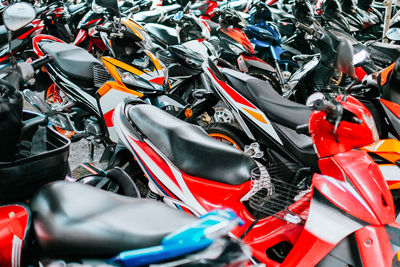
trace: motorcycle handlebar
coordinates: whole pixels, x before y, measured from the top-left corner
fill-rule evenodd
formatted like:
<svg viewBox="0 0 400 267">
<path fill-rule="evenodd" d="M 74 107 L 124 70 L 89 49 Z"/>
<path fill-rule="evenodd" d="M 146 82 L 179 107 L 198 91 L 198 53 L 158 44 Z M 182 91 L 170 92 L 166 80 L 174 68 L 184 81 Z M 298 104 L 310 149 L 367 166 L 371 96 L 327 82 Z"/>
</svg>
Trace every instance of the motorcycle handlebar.
<svg viewBox="0 0 400 267">
<path fill-rule="evenodd" d="M 111 28 L 100 26 L 96 26 L 95 29 L 96 30 L 101 32 L 112 33 L 113 31 L 113 29 Z"/>
<path fill-rule="evenodd" d="M 50 61 L 51 63 L 54 59 L 54 57 L 48 54 L 32 62 L 31 65 L 34 70 L 36 70 L 49 63 Z"/>
<path fill-rule="evenodd" d="M 339 114 L 340 111 L 339 110 L 338 104 L 335 104 L 330 101 L 326 101 L 322 100 L 319 99 L 314 102 L 314 110 L 318 110 L 323 112 L 333 118 L 337 118 Z"/>
<path fill-rule="evenodd" d="M 314 31 L 315 33 L 314 29 L 300 22 L 296 22 L 295 27 L 311 35 L 314 35 Z"/>
<path fill-rule="evenodd" d="M 301 125 L 298 125 L 296 128 L 296 132 L 299 134 L 308 134 L 309 130 L 309 124 L 305 124 Z"/>
</svg>

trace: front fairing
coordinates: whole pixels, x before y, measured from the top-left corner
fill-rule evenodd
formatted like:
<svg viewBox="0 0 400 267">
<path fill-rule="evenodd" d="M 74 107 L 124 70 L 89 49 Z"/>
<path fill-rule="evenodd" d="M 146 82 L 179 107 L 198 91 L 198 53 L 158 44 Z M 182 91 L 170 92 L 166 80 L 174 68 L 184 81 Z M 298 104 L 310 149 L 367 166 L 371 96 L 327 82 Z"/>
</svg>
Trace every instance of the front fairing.
<svg viewBox="0 0 400 267">
<path fill-rule="evenodd" d="M 89 11 L 81 20 L 78 25 L 78 29 L 86 29 L 86 30 L 98 24 L 102 21 L 103 21 L 103 17 L 102 14 L 98 14 L 92 11 Z"/>
<path fill-rule="evenodd" d="M 224 38 L 225 40 L 229 40 L 230 43 L 234 44 L 239 47 L 243 47 L 244 51 L 244 53 L 250 54 L 254 54 L 255 52 L 253 47 L 250 41 L 244 33 L 240 29 L 236 28 L 221 28 L 218 34 L 220 38 Z M 222 44 L 223 46 L 223 41 Z"/>
<path fill-rule="evenodd" d="M 168 72 L 164 65 L 149 51 L 143 51 L 144 55 L 140 58 L 135 59 L 129 64 L 110 57 L 103 57 L 102 60 L 105 66 L 115 80 L 120 84 L 145 94 L 155 94 L 164 92 L 169 85 L 168 82 Z"/>
<path fill-rule="evenodd" d="M 281 42 L 280 38 L 280 34 L 276 31 L 276 27 L 273 26 L 275 25 L 265 25 L 265 27 L 261 27 L 252 25 L 246 25 L 250 38 L 254 38 L 258 40 L 270 43 L 274 45 L 279 45 Z"/>
</svg>

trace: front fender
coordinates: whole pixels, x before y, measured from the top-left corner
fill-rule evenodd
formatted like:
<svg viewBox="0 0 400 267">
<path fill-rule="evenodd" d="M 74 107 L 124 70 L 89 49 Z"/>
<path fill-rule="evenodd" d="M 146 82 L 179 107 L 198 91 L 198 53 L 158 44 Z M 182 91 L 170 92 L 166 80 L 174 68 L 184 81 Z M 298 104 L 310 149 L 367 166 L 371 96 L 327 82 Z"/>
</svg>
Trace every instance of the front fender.
<svg viewBox="0 0 400 267">
<path fill-rule="evenodd" d="M 244 72 L 248 72 L 250 67 L 252 67 L 264 70 L 272 73 L 276 73 L 276 70 L 270 65 L 264 61 L 254 56 L 250 55 L 250 56 L 241 54 L 238 58 L 237 61 L 239 69 Z"/>
</svg>

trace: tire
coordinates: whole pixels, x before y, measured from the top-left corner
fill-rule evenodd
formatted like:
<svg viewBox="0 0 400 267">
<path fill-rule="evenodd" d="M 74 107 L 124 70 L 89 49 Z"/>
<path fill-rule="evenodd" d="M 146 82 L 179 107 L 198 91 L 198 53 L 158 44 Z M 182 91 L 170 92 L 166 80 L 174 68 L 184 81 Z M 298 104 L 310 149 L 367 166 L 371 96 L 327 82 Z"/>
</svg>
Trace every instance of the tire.
<svg viewBox="0 0 400 267">
<path fill-rule="evenodd" d="M 108 191 L 129 197 L 140 198 L 140 194 L 138 189 L 136 185 L 130 177 L 123 170 L 117 167 L 107 171 L 107 177 L 101 176 L 86 176 L 78 179 L 77 182 L 95 187 Z"/>
<path fill-rule="evenodd" d="M 246 145 L 250 144 L 250 140 L 247 136 L 244 131 L 233 125 L 226 123 L 210 123 L 203 127 L 206 132 L 212 137 L 220 141 L 231 145 L 243 151 L 245 146 Z"/>
<path fill-rule="evenodd" d="M 268 81 L 275 90 L 277 92 L 281 95 L 282 95 L 282 89 L 279 82 L 276 77 L 271 74 L 272 73 L 261 69 L 255 68 L 250 68 L 247 74 L 254 77 L 258 78 L 262 80 Z"/>
</svg>

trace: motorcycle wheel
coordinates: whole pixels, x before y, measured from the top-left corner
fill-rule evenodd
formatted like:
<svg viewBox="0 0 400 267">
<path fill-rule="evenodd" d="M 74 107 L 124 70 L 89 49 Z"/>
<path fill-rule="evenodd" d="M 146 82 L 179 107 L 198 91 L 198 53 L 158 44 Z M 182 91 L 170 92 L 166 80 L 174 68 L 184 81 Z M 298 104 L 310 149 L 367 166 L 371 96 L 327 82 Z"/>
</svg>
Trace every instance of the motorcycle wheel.
<svg viewBox="0 0 400 267">
<path fill-rule="evenodd" d="M 251 76 L 255 77 L 262 80 L 268 81 L 275 90 L 277 92 L 281 95 L 282 95 L 282 89 L 279 82 L 276 77 L 273 76 L 270 72 L 260 69 L 254 68 L 250 68 L 247 74 Z"/>
<path fill-rule="evenodd" d="M 243 151 L 245 146 L 250 143 L 250 141 L 246 134 L 242 130 L 235 126 L 227 123 L 210 123 L 203 127 L 206 132 L 212 137 L 217 140 L 230 145 L 238 149 Z"/>
<path fill-rule="evenodd" d="M 133 181 L 123 170 L 117 167 L 107 171 L 107 177 L 101 176 L 86 176 L 78 179 L 76 182 L 88 185 L 99 188 L 103 190 L 130 197 L 140 198 L 140 194 L 138 189 L 136 185 Z"/>
</svg>

